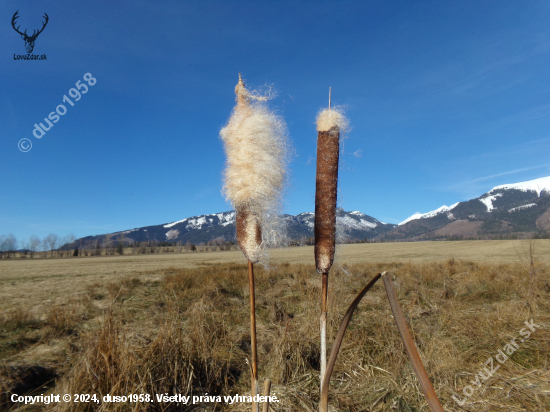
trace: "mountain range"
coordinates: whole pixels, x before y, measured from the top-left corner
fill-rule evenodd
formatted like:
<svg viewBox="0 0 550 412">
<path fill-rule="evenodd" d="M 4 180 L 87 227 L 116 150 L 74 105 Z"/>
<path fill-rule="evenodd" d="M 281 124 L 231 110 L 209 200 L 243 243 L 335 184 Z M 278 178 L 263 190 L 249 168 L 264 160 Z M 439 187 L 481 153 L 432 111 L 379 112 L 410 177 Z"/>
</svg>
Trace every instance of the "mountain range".
<svg viewBox="0 0 550 412">
<path fill-rule="evenodd" d="M 347 212 L 340 208 L 337 211 L 338 238 L 343 242 L 360 239 L 392 241 L 411 241 L 424 240 L 494 238 L 516 236 L 522 236 L 533 233 L 544 236 L 550 235 L 550 176 L 525 182 L 497 186 L 479 197 L 439 208 L 424 214 L 416 213 L 397 225 L 385 223 L 358 211 Z M 235 210 L 221 213 L 196 216 L 169 223 L 131 229 L 104 235 L 88 236 L 76 241 L 81 244 L 93 244 L 109 239 L 127 242 L 149 241 L 193 243 L 208 242 L 215 239 L 234 241 L 236 235 Z M 314 213 L 306 212 L 294 216 L 285 214 L 280 217 L 286 225 L 288 238 L 292 240 L 313 238 Z"/>
<path fill-rule="evenodd" d="M 433 211 L 423 214 L 415 214 L 402 222 L 395 228 L 381 237 L 387 240 L 420 240 L 454 238 L 494 238 L 515 236 L 522 236 L 528 234 L 548 235 L 550 231 L 550 176 L 513 184 L 506 184 L 495 187 L 486 193 L 477 198 L 447 206 L 443 206 Z"/>
<path fill-rule="evenodd" d="M 77 244 L 94 244 L 98 241 L 102 244 L 107 238 L 114 241 L 135 242 L 141 242 L 155 240 L 159 242 L 168 242 L 173 243 L 180 242 L 184 244 L 188 242 L 195 244 L 202 242 L 208 242 L 215 239 L 236 240 L 236 217 L 235 210 L 221 213 L 196 216 L 169 223 L 138 228 L 113 233 L 105 235 L 89 236 L 77 240 Z M 385 223 L 357 211 L 347 212 L 340 208 L 337 211 L 337 227 L 338 237 L 344 242 L 348 239 L 370 239 L 375 238 L 393 229 L 397 225 Z M 306 212 L 294 216 L 286 214 L 281 216 L 283 222 L 286 227 L 288 239 L 295 240 L 313 238 L 314 213 Z"/>
</svg>

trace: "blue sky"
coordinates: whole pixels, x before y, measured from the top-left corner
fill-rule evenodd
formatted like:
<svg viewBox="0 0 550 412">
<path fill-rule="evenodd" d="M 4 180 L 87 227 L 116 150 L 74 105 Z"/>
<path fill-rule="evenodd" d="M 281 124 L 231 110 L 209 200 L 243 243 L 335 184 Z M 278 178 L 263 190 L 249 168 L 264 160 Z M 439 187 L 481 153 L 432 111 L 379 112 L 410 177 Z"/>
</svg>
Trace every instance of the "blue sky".
<svg viewBox="0 0 550 412">
<path fill-rule="evenodd" d="M 398 223 L 416 212 L 423 212 L 478 196 L 497 185 L 550 176 L 550 3 L 543 1 L 384 1 L 207 1 L 176 1 L 58 2 L 3 1 L 0 12 L 0 234 L 14 233 L 18 238 L 73 233 L 78 237 L 174 221 L 195 215 L 230 210 L 220 192 L 225 158 L 219 132 L 230 115 L 239 71 L 251 88 L 272 84 L 279 94 L 270 104 L 286 121 L 295 153 L 290 166 L 290 183 L 285 200 L 285 212 L 293 214 L 314 210 L 316 134 L 314 122 L 317 111 L 327 105 L 328 87 L 332 87 L 333 104 L 345 105 L 352 129 L 345 142 L 339 184 L 339 204 L 347 210 L 359 210 L 385 222 Z M 34 123 L 43 122 L 86 72 L 98 80 L 89 90 L 40 140 L 33 136 Z M 14 55 L 25 54 L 24 42 L 9 24 L 17 9 L 22 30 L 40 28 L 44 11 L 49 15 L 49 24 L 36 40 L 34 55 L 47 54 L 47 61 L 14 61 Z M 17 149 L 19 140 L 29 138 L 33 148 L 26 154 Z"/>
</svg>

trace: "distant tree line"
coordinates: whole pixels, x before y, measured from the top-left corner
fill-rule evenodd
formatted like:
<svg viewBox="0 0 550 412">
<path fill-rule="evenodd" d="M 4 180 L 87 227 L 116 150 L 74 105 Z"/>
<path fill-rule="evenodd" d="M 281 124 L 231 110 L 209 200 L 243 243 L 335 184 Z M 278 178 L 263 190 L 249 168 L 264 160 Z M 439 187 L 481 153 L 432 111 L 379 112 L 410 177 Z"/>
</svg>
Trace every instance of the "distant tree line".
<svg viewBox="0 0 550 412">
<path fill-rule="evenodd" d="M 75 236 L 71 234 L 61 238 L 57 235 L 52 233 L 41 239 L 35 235 L 30 236 L 29 240 L 18 241 L 16 237 L 12 234 L 4 235 L 0 235 L 0 258 L 10 258 L 18 256 L 24 258 L 29 257 L 33 258 L 37 256 L 44 257 L 51 257 L 58 256 L 62 257 L 67 256 L 74 252 L 70 249 L 70 245 L 75 242 Z"/>
<path fill-rule="evenodd" d="M 234 240 L 227 240 L 223 235 L 206 242 L 197 243 L 177 241 L 173 242 L 152 240 L 136 241 L 120 235 L 108 235 L 88 241 L 76 240 L 74 235 L 70 234 L 64 237 L 51 233 L 42 239 L 35 235 L 30 236 L 28 240 L 18 241 L 16 237 L 11 233 L 7 235 L 0 235 L 0 259 L 17 258 L 41 258 L 91 256 L 104 256 L 128 254 L 178 253 L 189 252 L 199 252 L 237 250 L 238 246 Z M 529 233 L 506 233 L 476 236 L 442 236 L 423 240 L 448 241 L 475 240 L 504 240 L 527 239 L 550 239 L 550 232 Z M 407 239 L 389 239 L 377 237 L 378 238 L 346 238 L 343 243 L 349 244 L 362 243 L 406 242 L 412 241 Z M 303 236 L 298 239 L 290 240 L 287 246 L 309 246 L 314 245 L 314 236 Z"/>
<path fill-rule="evenodd" d="M 40 257 L 44 258 L 90 256 L 103 256 L 129 254 L 163 253 L 172 252 L 178 253 L 187 252 L 199 252 L 233 250 L 238 248 L 234 241 L 228 240 L 223 237 L 218 237 L 206 242 L 193 243 L 188 241 L 184 244 L 181 240 L 176 242 L 151 240 L 141 241 L 135 241 L 120 235 L 116 237 L 112 235 L 107 235 L 93 240 L 83 241 L 82 239 L 76 240 L 74 234 L 69 234 L 64 238 L 52 233 L 41 239 L 33 234 L 28 240 L 20 241 L 12 234 L 0 235 L 0 259 L 15 258 L 31 258 Z"/>
</svg>

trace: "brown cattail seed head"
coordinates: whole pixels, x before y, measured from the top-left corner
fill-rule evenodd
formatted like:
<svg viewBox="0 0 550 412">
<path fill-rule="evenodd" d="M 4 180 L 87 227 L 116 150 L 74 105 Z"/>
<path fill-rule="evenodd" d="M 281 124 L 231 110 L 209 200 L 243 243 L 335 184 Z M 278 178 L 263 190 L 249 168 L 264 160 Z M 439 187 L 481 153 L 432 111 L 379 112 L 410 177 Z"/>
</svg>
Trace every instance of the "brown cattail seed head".
<svg viewBox="0 0 550 412">
<path fill-rule="evenodd" d="M 336 214 L 337 192 L 338 167 L 339 155 L 339 130 L 318 132 L 317 159 L 316 193 L 315 202 L 315 224 L 314 228 L 315 244 L 315 260 L 318 273 L 327 273 L 333 263 L 335 247 Z"/>
<path fill-rule="evenodd" d="M 260 217 L 256 214 L 252 213 L 247 210 L 239 210 L 236 214 L 236 224 L 238 244 L 246 258 L 253 263 L 257 263 L 260 259 L 262 254 L 262 235 L 260 221 L 261 223 Z"/>
<path fill-rule="evenodd" d="M 315 210 L 315 225 L 314 229 L 315 241 L 315 257 L 317 272 L 322 273 L 327 273 L 332 265 L 334 258 L 336 234 L 336 212 L 338 171 L 340 136 L 340 130 L 345 131 L 347 127 L 347 121 L 344 115 L 337 109 L 324 109 L 317 117 L 318 142 L 317 147 L 317 164 Z"/>
</svg>

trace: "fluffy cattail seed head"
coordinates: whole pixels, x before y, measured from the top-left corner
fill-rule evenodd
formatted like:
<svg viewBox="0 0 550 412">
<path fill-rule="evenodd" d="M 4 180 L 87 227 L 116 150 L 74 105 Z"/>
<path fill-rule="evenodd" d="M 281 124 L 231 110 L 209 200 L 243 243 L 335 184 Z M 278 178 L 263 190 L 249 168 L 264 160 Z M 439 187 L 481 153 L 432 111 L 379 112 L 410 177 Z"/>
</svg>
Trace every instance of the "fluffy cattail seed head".
<svg viewBox="0 0 550 412">
<path fill-rule="evenodd" d="M 244 254 L 253 262 L 258 261 L 266 244 L 266 233 L 271 226 L 267 220 L 276 217 L 281 203 L 281 195 L 286 177 L 286 158 L 287 154 L 286 127 L 283 119 L 269 110 L 263 102 L 267 101 L 267 96 L 261 96 L 247 90 L 240 76 L 235 90 L 237 103 L 226 126 L 221 130 L 220 135 L 223 141 L 227 158 L 227 163 L 224 175 L 224 193 L 237 212 L 237 237 Z"/>
</svg>

